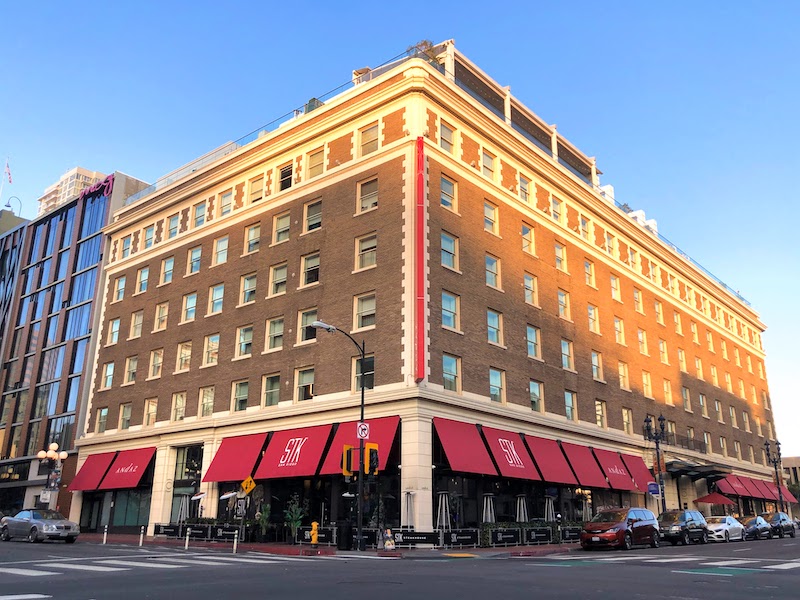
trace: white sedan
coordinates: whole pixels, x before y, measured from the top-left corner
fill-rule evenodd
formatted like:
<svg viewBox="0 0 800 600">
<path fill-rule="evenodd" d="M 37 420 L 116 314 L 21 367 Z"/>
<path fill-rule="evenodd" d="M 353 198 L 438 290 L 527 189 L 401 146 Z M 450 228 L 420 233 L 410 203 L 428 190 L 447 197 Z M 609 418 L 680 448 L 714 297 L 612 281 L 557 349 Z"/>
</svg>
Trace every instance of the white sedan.
<svg viewBox="0 0 800 600">
<path fill-rule="evenodd" d="M 706 518 L 709 534 L 708 538 L 710 541 L 727 542 L 734 540 L 744 541 L 745 537 L 745 528 L 736 518 L 729 516 L 715 516 Z"/>
</svg>

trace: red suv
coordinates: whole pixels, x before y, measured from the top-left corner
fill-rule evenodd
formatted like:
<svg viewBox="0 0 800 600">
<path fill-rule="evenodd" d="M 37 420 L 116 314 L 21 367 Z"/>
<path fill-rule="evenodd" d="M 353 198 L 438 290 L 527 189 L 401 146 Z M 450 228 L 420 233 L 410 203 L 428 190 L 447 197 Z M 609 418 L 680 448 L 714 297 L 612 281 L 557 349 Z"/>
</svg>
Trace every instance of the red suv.
<svg viewBox="0 0 800 600">
<path fill-rule="evenodd" d="M 658 548 L 660 539 L 658 522 L 653 512 L 644 508 L 621 508 L 617 509 L 609 509 L 598 512 L 592 520 L 584 523 L 580 536 L 580 542 L 583 549 L 588 550 L 594 547 L 616 547 L 628 550 L 635 545 L 649 545 L 654 548 Z"/>
</svg>

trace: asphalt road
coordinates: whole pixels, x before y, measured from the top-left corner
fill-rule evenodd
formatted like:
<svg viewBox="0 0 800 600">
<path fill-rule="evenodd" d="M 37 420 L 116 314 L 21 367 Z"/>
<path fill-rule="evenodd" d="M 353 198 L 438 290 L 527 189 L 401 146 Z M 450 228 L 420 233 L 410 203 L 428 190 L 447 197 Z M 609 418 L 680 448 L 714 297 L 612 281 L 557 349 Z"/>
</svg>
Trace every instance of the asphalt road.
<svg viewBox="0 0 800 600">
<path fill-rule="evenodd" d="M 358 557 L 283 557 L 254 553 L 233 554 L 216 550 L 93 544 L 79 542 L 71 547 L 60 543 L 28 544 L 14 541 L 0 545 L 0 600 L 32 600 L 51 597 L 57 600 L 192 599 L 247 598 L 337 600 L 364 598 L 415 600 L 420 597 L 507 600 L 521 598 L 595 598 L 741 600 L 776 598 L 797 599 L 800 582 L 800 538 L 753 542 L 636 549 L 632 551 L 576 551 L 566 554 L 532 558 L 455 558 L 427 553 L 401 560 L 381 559 L 372 554 Z"/>
</svg>

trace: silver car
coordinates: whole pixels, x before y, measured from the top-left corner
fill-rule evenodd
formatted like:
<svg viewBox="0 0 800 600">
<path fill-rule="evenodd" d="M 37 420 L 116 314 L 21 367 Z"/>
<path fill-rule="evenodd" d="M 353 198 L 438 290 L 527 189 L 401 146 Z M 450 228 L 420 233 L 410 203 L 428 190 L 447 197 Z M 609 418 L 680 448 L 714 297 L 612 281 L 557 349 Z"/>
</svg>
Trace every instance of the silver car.
<svg viewBox="0 0 800 600">
<path fill-rule="evenodd" d="M 715 516 L 706 518 L 709 531 L 709 541 L 728 542 L 732 540 L 736 540 L 745 541 L 745 528 L 736 518 L 729 516 Z"/>
<path fill-rule="evenodd" d="M 23 538 L 31 542 L 40 542 L 46 539 L 57 540 L 63 540 L 67 543 L 74 543 L 80 532 L 78 524 L 66 519 L 59 512 L 47 509 L 26 509 L 19 512 L 13 517 L 7 516 L 0 519 L 0 539 L 7 541 L 15 537 Z"/>
</svg>

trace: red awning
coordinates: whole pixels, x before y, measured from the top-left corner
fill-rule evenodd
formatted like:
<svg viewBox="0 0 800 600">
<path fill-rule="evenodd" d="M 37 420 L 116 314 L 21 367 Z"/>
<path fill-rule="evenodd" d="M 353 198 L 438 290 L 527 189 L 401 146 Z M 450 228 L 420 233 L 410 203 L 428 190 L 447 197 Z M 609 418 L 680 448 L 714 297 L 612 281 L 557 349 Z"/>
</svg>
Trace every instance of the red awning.
<svg viewBox="0 0 800 600">
<path fill-rule="evenodd" d="M 137 487 L 156 451 L 156 447 L 147 447 L 119 452 L 98 489 L 103 490 L 133 488 Z"/>
<path fill-rule="evenodd" d="M 767 500 L 771 500 L 775 499 L 767 486 L 765 481 L 756 479 L 751 479 L 752 482 L 757 488 L 761 493 L 760 497 Z"/>
<path fill-rule="evenodd" d="M 728 482 L 731 486 L 734 491 L 733 494 L 740 496 L 746 496 L 750 494 L 747 489 L 736 475 L 728 475 L 726 478 Z"/>
<path fill-rule="evenodd" d="M 256 462 L 263 448 L 268 433 L 258 433 L 224 438 L 202 480 L 204 482 L 217 482 L 242 481 L 251 476 Z"/>
<path fill-rule="evenodd" d="M 792 494 L 786 486 L 782 485 L 780 487 L 784 500 L 791 503 L 797 503 L 798 501 L 796 497 Z"/>
<path fill-rule="evenodd" d="M 721 479 L 716 482 L 717 489 L 724 494 L 734 495 L 738 495 L 729 481 L 725 478 Z"/>
<path fill-rule="evenodd" d="M 320 471 L 320 475 L 341 474 L 342 470 L 341 465 L 343 446 L 348 444 L 354 448 L 354 465 L 358 465 L 358 458 L 359 440 L 356 429 L 358 421 L 350 421 L 339 425 L 330 448 Z M 365 420 L 370 426 L 369 438 L 366 442 L 378 444 L 379 468 L 382 472 L 386 467 L 389 455 L 392 448 L 400 418 L 396 416 Z"/>
<path fill-rule="evenodd" d="M 533 436 L 525 436 L 524 438 L 542 475 L 544 481 L 550 483 L 557 483 L 569 485 L 577 485 L 577 481 L 557 441 Z"/>
<path fill-rule="evenodd" d="M 751 478 L 744 476 L 737 476 L 738 480 L 740 481 L 747 491 L 746 497 L 747 496 L 754 498 L 762 498 L 763 494 L 756 486 Z"/>
<path fill-rule="evenodd" d="M 608 488 L 609 486 L 592 453 L 590 448 L 562 441 L 561 445 L 576 475 L 581 486 L 596 488 Z"/>
<path fill-rule="evenodd" d="M 107 452 L 88 456 L 81 468 L 73 479 L 68 488 L 69 491 L 83 491 L 96 490 L 117 452 Z"/>
<path fill-rule="evenodd" d="M 773 499 L 775 500 L 779 500 L 779 495 L 777 486 L 771 481 L 764 481 L 765 485 Z"/>
<path fill-rule="evenodd" d="M 735 505 L 736 503 L 725 496 L 719 493 L 715 492 L 702 497 L 696 499 L 693 503 L 704 503 L 722 505 Z"/>
<path fill-rule="evenodd" d="M 652 473 L 648 468 L 641 457 L 622 453 L 621 454 L 623 461 L 631 475 L 639 491 L 646 494 L 648 490 L 648 483 L 655 482 L 655 479 Z"/>
<path fill-rule="evenodd" d="M 500 472 L 504 477 L 517 478 L 540 481 L 541 479 L 527 450 L 520 434 L 483 426 L 482 430 Z"/>
<path fill-rule="evenodd" d="M 322 425 L 274 432 L 254 477 L 256 479 L 268 479 L 290 477 L 306 477 L 315 475 L 319 466 L 320 460 L 328 440 L 332 425 Z"/>
<path fill-rule="evenodd" d="M 593 451 L 604 473 L 613 489 L 625 491 L 636 491 L 637 487 L 634 483 L 630 474 L 626 468 L 618 452 L 594 448 Z"/>
<path fill-rule="evenodd" d="M 496 476 L 498 474 L 475 424 L 466 423 L 435 417 L 433 423 L 443 447 L 451 469 L 455 471 L 491 475 Z"/>
</svg>

